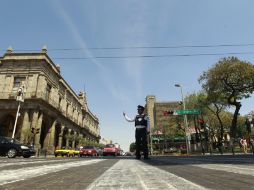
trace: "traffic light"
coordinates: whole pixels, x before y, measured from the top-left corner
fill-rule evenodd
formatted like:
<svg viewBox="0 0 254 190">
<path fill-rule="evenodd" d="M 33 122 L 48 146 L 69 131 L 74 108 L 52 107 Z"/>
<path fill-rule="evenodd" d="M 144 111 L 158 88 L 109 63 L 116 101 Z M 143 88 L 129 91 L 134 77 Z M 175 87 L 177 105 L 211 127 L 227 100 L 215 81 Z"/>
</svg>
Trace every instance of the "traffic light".
<svg viewBox="0 0 254 190">
<path fill-rule="evenodd" d="M 23 86 L 19 88 L 17 92 L 17 95 L 16 100 L 22 102 L 24 102 L 24 90 L 25 92 L 24 86 Z"/>
<path fill-rule="evenodd" d="M 41 131 L 40 130 L 38 127 L 36 130 L 36 134 L 37 134 Z"/>
<path fill-rule="evenodd" d="M 198 122 L 200 125 L 201 129 L 204 129 L 205 127 L 205 123 L 203 119 L 199 119 Z"/>
<path fill-rule="evenodd" d="M 34 133 L 35 128 L 31 128 L 31 133 L 35 134 Z"/>
<path fill-rule="evenodd" d="M 36 134 L 38 134 L 40 131 L 40 129 L 38 128 L 31 128 L 31 133 Z"/>
<path fill-rule="evenodd" d="M 174 115 L 175 111 L 174 113 L 174 110 L 170 110 L 168 111 L 164 111 L 164 116 L 173 115 Z"/>
<path fill-rule="evenodd" d="M 18 96 L 22 96 L 22 91 L 23 90 L 19 89 L 17 95 Z"/>
<path fill-rule="evenodd" d="M 174 113 L 174 111 L 172 110 L 170 110 L 168 111 L 169 115 L 173 115 Z"/>
</svg>

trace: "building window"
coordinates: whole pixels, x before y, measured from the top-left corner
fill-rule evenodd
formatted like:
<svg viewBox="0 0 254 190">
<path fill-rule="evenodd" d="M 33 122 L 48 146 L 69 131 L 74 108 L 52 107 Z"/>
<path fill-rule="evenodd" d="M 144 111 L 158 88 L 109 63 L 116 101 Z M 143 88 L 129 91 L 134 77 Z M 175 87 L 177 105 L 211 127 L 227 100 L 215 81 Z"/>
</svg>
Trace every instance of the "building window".
<svg viewBox="0 0 254 190">
<path fill-rule="evenodd" d="M 47 85 L 45 95 L 46 102 L 47 101 L 49 101 L 50 97 L 51 88 L 52 88 L 48 83 Z"/>
<path fill-rule="evenodd" d="M 19 88 L 22 84 L 22 82 L 23 84 L 26 78 L 24 77 L 16 77 L 14 78 L 13 89 L 12 90 L 13 94 L 16 94 Z"/>
<path fill-rule="evenodd" d="M 68 110 L 70 105 L 71 104 L 67 103 L 66 110 L 66 116 L 68 116 Z"/>
<path fill-rule="evenodd" d="M 61 103 L 62 99 L 63 98 L 59 97 L 58 108 L 61 109 Z"/>
</svg>

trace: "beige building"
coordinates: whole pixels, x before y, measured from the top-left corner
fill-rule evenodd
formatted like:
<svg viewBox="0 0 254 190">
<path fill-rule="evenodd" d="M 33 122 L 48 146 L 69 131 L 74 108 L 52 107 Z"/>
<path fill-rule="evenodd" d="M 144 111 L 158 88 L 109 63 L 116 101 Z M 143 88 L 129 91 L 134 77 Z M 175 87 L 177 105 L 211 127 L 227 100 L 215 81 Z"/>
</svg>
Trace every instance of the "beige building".
<svg viewBox="0 0 254 190">
<path fill-rule="evenodd" d="M 168 116 L 165 116 L 165 112 L 171 110 L 175 110 L 180 108 L 179 102 L 175 101 L 167 102 L 157 102 L 155 96 L 154 96 L 151 95 L 146 97 L 146 108 L 150 119 L 150 123 L 151 131 L 153 134 L 157 132 L 156 130 L 159 130 L 162 129 L 166 124 L 169 128 L 169 125 L 173 124 L 174 126 L 175 122 L 172 123 L 172 122 Z M 162 132 L 161 130 L 160 132 Z"/>
<path fill-rule="evenodd" d="M 112 144 L 114 142 L 110 139 L 109 139 L 104 138 L 100 139 L 100 144 L 107 145 L 108 144 Z"/>
<path fill-rule="evenodd" d="M 11 137 L 13 130 L 18 104 L 16 100 L 17 91 L 20 86 L 24 86 L 25 91 L 23 104 L 21 102 L 20 114 L 17 121 L 17 129 L 15 135 L 16 138 L 25 143 L 34 143 L 37 150 L 44 149 L 52 153 L 56 147 L 62 147 L 66 146 L 74 148 L 78 145 L 78 140 L 83 137 L 99 142 L 100 137 L 99 120 L 88 108 L 85 93 L 81 92 L 77 95 L 61 75 L 59 66 L 54 64 L 47 54 L 47 49 L 44 47 L 40 53 L 14 53 L 10 47 L 0 60 L 0 135 Z"/>
</svg>

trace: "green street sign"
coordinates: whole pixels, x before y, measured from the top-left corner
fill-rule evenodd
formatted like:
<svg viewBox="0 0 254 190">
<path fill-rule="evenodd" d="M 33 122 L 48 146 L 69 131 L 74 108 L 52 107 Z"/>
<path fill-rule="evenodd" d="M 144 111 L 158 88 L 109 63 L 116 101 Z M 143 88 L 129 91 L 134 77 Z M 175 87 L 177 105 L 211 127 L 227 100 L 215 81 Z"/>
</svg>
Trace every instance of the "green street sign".
<svg viewBox="0 0 254 190">
<path fill-rule="evenodd" d="M 201 114 L 201 110 L 197 109 L 188 109 L 184 110 L 175 110 L 175 114 L 178 115 L 200 115 Z"/>
</svg>

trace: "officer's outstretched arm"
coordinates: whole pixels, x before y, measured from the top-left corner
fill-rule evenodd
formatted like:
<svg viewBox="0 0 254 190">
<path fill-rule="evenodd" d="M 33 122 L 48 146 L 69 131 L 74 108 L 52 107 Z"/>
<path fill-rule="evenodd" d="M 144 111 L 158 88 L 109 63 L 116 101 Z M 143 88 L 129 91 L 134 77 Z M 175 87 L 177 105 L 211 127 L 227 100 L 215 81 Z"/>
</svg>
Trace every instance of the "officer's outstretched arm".
<svg viewBox="0 0 254 190">
<path fill-rule="evenodd" d="M 126 121 L 130 122 L 134 122 L 135 120 L 135 118 L 132 119 L 128 117 L 125 113 L 124 111 L 123 113 L 124 118 L 125 116 Z"/>
</svg>

